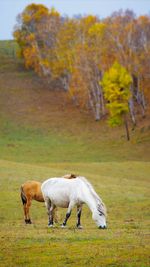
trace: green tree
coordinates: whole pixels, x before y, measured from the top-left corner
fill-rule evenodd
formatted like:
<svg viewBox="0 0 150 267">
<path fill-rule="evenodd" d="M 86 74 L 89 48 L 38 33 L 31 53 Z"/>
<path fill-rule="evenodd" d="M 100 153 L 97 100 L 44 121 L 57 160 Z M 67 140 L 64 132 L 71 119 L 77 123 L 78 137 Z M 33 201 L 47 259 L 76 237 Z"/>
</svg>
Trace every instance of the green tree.
<svg viewBox="0 0 150 267">
<path fill-rule="evenodd" d="M 130 138 L 128 125 L 127 116 L 129 109 L 128 102 L 130 98 L 130 87 L 132 80 L 131 76 L 129 74 L 126 69 L 117 62 L 115 62 L 111 68 L 104 74 L 101 84 L 103 88 L 105 98 L 108 103 L 107 106 L 109 110 L 110 115 L 109 120 L 110 125 L 113 126 L 120 125 L 124 122 L 125 126 L 127 136 L 127 140 L 131 139 Z"/>
</svg>

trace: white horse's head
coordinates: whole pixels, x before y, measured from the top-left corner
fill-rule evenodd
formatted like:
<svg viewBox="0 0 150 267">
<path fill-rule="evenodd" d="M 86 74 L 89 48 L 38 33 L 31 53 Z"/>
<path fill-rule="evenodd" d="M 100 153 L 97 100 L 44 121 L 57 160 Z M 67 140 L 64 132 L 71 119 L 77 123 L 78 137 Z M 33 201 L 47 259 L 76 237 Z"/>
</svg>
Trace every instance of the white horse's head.
<svg viewBox="0 0 150 267">
<path fill-rule="evenodd" d="M 93 213 L 92 217 L 95 222 L 96 222 L 97 226 L 101 229 L 105 229 L 107 228 L 106 221 L 106 209 L 103 203 L 102 203 L 98 205 L 98 207 Z"/>
</svg>

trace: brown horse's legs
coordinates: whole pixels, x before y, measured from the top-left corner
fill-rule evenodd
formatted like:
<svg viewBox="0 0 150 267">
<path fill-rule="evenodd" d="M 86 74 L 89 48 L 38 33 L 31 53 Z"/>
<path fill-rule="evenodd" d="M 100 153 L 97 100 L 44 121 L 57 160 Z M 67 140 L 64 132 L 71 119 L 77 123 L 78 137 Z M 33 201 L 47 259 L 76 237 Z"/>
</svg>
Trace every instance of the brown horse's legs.
<svg viewBox="0 0 150 267">
<path fill-rule="evenodd" d="M 24 203 L 23 206 L 24 211 L 24 215 L 25 223 L 27 221 L 27 217 L 26 208 L 26 203 Z"/>
<path fill-rule="evenodd" d="M 31 199 L 29 199 L 31 198 L 27 199 L 27 203 L 25 205 L 25 209 L 24 207 L 25 213 L 25 220 L 26 224 L 31 224 L 32 222 L 30 218 L 29 211 L 29 209 L 31 205 Z"/>
</svg>

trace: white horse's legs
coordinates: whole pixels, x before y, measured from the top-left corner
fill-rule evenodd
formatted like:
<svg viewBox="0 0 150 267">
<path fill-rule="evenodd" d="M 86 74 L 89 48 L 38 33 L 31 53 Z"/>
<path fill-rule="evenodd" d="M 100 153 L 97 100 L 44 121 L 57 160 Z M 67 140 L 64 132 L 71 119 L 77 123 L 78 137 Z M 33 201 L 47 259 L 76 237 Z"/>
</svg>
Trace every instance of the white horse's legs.
<svg viewBox="0 0 150 267">
<path fill-rule="evenodd" d="M 76 224 L 77 228 L 81 229 L 82 228 L 80 219 L 81 219 L 82 205 L 81 206 L 77 206 L 77 226 Z"/>
<path fill-rule="evenodd" d="M 49 227 L 53 227 L 53 223 L 54 213 L 54 208 L 53 204 L 50 208 L 49 213 L 49 221 L 48 225 Z"/>
<path fill-rule="evenodd" d="M 69 218 L 71 214 L 72 208 L 73 208 L 75 204 L 74 201 L 71 201 L 69 204 L 69 206 L 67 211 L 66 216 L 62 225 L 62 227 L 65 227 Z"/>
<path fill-rule="evenodd" d="M 45 199 L 45 203 L 47 210 L 49 220 L 48 221 L 48 225 L 49 227 L 53 226 L 53 206 L 51 206 L 51 202 L 49 198 L 47 196 Z"/>
<path fill-rule="evenodd" d="M 48 219 L 49 217 L 48 222 L 48 226 L 51 227 L 53 226 L 53 221 L 56 223 L 58 223 L 57 215 L 57 211 L 56 206 L 52 204 L 49 198 L 47 198 L 49 197 L 45 198 L 45 204 L 47 209 L 48 217 L 49 215 Z"/>
<path fill-rule="evenodd" d="M 48 225 L 49 227 L 53 227 L 53 221 L 55 213 L 54 214 L 56 206 L 52 204 L 49 198 L 47 198 L 49 197 L 45 198 L 45 205 L 46 205 L 49 218 Z M 63 222 L 62 227 L 65 227 L 69 218 L 71 214 L 71 212 L 76 203 L 73 201 L 72 200 L 69 204 L 68 210 L 67 211 L 66 216 Z M 82 228 L 80 218 L 81 220 L 82 205 L 78 205 L 77 208 L 77 223 L 76 225 L 78 229 Z"/>
</svg>

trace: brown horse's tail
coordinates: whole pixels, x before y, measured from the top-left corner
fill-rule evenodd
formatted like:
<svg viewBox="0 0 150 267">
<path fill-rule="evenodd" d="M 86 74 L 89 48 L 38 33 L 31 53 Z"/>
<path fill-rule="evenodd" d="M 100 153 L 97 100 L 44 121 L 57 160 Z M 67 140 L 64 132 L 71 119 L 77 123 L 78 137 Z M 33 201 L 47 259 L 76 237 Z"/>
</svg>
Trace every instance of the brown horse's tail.
<svg viewBox="0 0 150 267">
<path fill-rule="evenodd" d="M 21 191 L 21 198 L 23 205 L 27 203 L 27 199 L 25 194 L 23 190 L 23 189 L 22 185 L 20 189 Z"/>
</svg>

